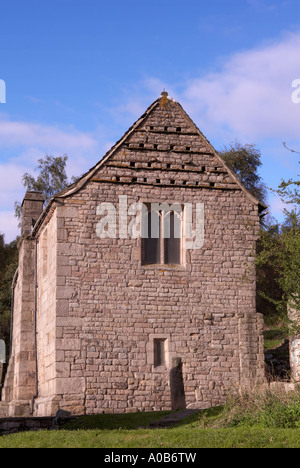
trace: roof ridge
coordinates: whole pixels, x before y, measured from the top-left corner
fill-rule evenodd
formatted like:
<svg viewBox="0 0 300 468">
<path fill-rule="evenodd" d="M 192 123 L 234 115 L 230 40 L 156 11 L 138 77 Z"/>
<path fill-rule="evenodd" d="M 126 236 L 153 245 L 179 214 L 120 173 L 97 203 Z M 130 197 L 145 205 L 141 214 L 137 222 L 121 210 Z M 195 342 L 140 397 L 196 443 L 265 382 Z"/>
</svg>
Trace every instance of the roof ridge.
<svg viewBox="0 0 300 468">
<path fill-rule="evenodd" d="M 147 117 L 152 110 L 158 105 L 162 98 L 160 97 L 151 104 L 140 118 L 135 121 L 132 125 L 114 145 L 110 149 L 103 157 L 99 162 L 84 174 L 71 185 L 62 191 L 54 195 L 53 198 L 66 197 L 74 193 L 82 188 L 99 168 L 105 163 L 108 159 L 119 147 L 136 128 L 137 126 L 141 124 L 143 120 Z M 80 187 L 76 191 L 76 186 L 84 179 L 86 179 Z"/>
<path fill-rule="evenodd" d="M 95 165 L 65 189 L 57 193 L 52 196 L 35 226 L 33 232 L 37 230 L 45 215 L 49 210 L 56 199 L 65 198 L 74 194 L 84 187 L 93 176 L 115 152 L 122 144 L 150 114 L 158 105 L 165 105 L 169 100 L 173 102 L 181 108 L 185 116 L 196 130 L 199 136 L 201 136 L 207 144 L 212 153 L 238 186 L 252 203 L 259 206 L 264 211 L 267 207 L 253 196 L 244 186 L 233 172 L 229 168 L 210 142 L 183 108 L 179 102 L 169 96 L 167 92 L 163 91 L 160 97 L 155 100 L 146 110 L 131 126 L 123 135 Z"/>
</svg>

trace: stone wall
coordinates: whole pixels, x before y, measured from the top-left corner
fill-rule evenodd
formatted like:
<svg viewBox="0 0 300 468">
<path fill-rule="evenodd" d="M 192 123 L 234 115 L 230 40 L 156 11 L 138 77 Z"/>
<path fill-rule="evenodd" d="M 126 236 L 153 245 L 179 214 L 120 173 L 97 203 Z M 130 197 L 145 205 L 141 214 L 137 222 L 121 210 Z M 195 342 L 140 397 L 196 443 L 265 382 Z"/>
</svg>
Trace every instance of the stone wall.
<svg viewBox="0 0 300 468">
<path fill-rule="evenodd" d="M 139 194 L 133 198 L 131 188 L 92 184 L 85 191 L 62 207 L 57 208 L 59 219 L 63 220 L 69 243 L 59 245 L 59 259 L 70 271 L 61 275 L 66 286 L 58 286 L 57 290 L 65 316 L 60 318 L 59 337 L 57 343 L 61 362 L 68 365 L 62 377 L 70 378 L 68 388 L 79 389 L 73 400 L 77 406 L 85 393 L 86 411 L 90 413 L 103 410 L 122 411 L 131 408 L 142 410 L 165 409 L 170 407 L 169 368 L 155 368 L 147 351 L 154 336 L 167 338 L 170 357 L 180 357 L 182 361 L 187 404 L 206 407 L 225 402 L 226 393 L 241 384 L 249 386 L 263 377 L 263 357 L 262 322 L 255 310 L 255 278 L 252 253 L 256 238 L 245 225 L 252 214 L 254 224 L 258 215 L 240 193 L 216 195 L 212 191 L 201 192 L 201 199 L 207 207 L 205 244 L 201 251 L 187 252 L 185 265 L 175 267 L 154 265 L 141 266 L 141 240 L 124 240 L 98 239 L 96 235 L 96 206 L 102 200 L 118 201 L 118 195 L 127 193 L 130 203 L 140 197 L 149 201 L 161 197 L 161 190 L 149 192 L 139 189 Z M 193 202 L 194 194 L 187 189 L 177 194 L 164 192 L 165 198 Z M 72 217 L 64 216 L 72 209 Z M 62 400 L 66 406 L 66 395 L 62 395 Z"/>
<path fill-rule="evenodd" d="M 2 396 L 1 415 L 12 416 L 17 416 L 29 415 L 32 399 L 36 392 L 36 371 L 35 348 L 35 330 L 34 326 L 35 304 L 35 241 L 30 234 L 32 227 L 32 223 L 37 220 L 43 209 L 43 198 L 39 192 L 27 192 L 22 204 L 22 235 L 19 246 L 19 257 L 18 278 L 14 290 L 14 305 L 12 329 L 12 348 L 5 380 Z"/>
<path fill-rule="evenodd" d="M 142 131 L 135 133 L 132 137 L 80 192 L 67 199 L 57 207 L 58 233 L 56 364 L 59 369 L 56 391 L 60 406 L 74 413 L 107 411 L 154 410 L 169 409 L 171 405 L 170 381 L 170 360 L 175 357 L 181 358 L 187 407 L 207 407 L 224 403 L 227 393 L 242 386 L 251 386 L 264 380 L 262 321 L 255 308 L 255 280 L 254 255 L 259 221 L 257 208 L 227 175 L 226 179 L 219 162 L 208 150 L 206 144 L 192 133 L 190 125 L 179 112 L 175 127 L 181 126 L 181 136 L 172 132 L 164 134 L 150 133 L 146 142 Z M 128 205 L 138 201 L 147 202 L 161 201 L 187 203 L 204 203 L 205 215 L 205 242 L 202 249 L 184 252 L 183 265 L 141 265 L 141 239 L 99 239 L 96 233 L 98 221 L 97 206 L 104 201 L 118 206 L 119 196 L 128 196 Z M 165 367 L 154 368 L 152 351 L 154 337 L 167 339 L 169 361 Z M 220 176 L 232 186 L 218 190 L 208 187 L 189 187 L 182 182 L 220 180 Z M 189 159 L 197 168 L 205 166 L 205 173 L 192 172 L 191 165 L 182 165 L 183 156 L 179 149 L 193 147 L 196 151 Z M 144 151 L 146 145 L 158 145 L 159 160 L 149 172 L 148 164 L 154 157 L 150 150 Z M 162 150 L 173 143 L 178 152 L 173 154 Z M 145 125 L 154 127 L 157 117 L 153 116 Z M 175 186 L 169 182 L 175 178 Z"/>
<path fill-rule="evenodd" d="M 45 430 L 51 429 L 53 426 L 53 417 L 37 418 L 19 418 L 0 418 L 0 436 L 18 433 L 19 432 Z"/>
<path fill-rule="evenodd" d="M 156 105 L 138 127 L 131 131 L 107 162 L 77 191 L 54 202 L 38 231 L 38 337 L 39 395 L 35 403 L 35 416 L 54 414 L 60 408 L 75 414 L 111 412 L 164 410 L 171 408 L 170 372 L 172 359 L 181 359 L 185 401 L 188 408 L 204 408 L 224 403 L 228 394 L 242 387 L 251 387 L 264 381 L 263 320 L 256 312 L 256 279 L 254 263 L 255 248 L 259 225 L 258 206 L 242 189 L 216 156 L 210 146 L 178 104 L 170 101 L 167 105 Z M 142 239 L 120 238 L 98 238 L 96 229 L 100 219 L 96 209 L 101 202 L 109 202 L 118 207 L 119 197 L 127 195 L 128 205 L 138 202 L 190 203 L 196 212 L 196 203 L 204 204 L 205 220 L 205 236 L 203 248 L 195 250 L 182 249 L 183 260 L 181 265 L 142 265 Z M 167 358 L 164 366 L 155 367 L 153 354 L 154 339 L 166 339 Z M 45 257 L 48 271 L 45 275 Z"/>
<path fill-rule="evenodd" d="M 300 383 L 300 334 L 295 334 L 290 337 L 290 358 L 291 374 L 292 380 L 296 383 Z M 291 303 L 288 308 L 288 315 L 292 325 L 292 328 L 294 328 L 294 333 L 297 333 L 297 329 L 299 329 L 299 322 L 300 324 L 299 315 L 299 311 L 295 308 L 294 304 Z"/>
<path fill-rule="evenodd" d="M 23 238 L 20 245 L 19 262 L 19 275 L 15 289 L 14 313 L 12 334 L 13 338 L 12 354 L 10 358 L 5 380 L 2 396 L 2 401 L 10 403 L 9 416 L 21 416 L 29 412 L 30 401 L 35 393 L 34 322 L 34 291 L 35 287 L 34 272 L 35 245 L 33 240 L 27 238 Z"/>
<path fill-rule="evenodd" d="M 40 407 L 39 411 L 43 414 L 55 414 L 57 410 L 55 405 L 56 385 L 56 377 L 59 376 L 59 370 L 56 363 L 56 344 L 57 332 L 56 327 L 58 319 L 56 316 L 56 290 L 58 281 L 57 276 L 57 217 L 55 211 L 40 231 L 38 236 L 37 263 L 38 289 L 37 326 L 38 371 L 39 389 L 38 394 L 38 398 L 35 403 L 35 408 Z M 51 408 L 54 403 L 54 409 Z"/>
</svg>

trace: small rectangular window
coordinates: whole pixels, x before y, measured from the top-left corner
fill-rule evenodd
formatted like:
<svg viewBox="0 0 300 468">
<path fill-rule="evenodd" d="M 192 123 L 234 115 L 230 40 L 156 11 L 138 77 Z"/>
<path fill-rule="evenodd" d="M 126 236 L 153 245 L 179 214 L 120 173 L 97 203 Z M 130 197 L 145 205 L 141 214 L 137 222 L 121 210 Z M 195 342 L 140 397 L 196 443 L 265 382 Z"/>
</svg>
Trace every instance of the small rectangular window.
<svg viewBox="0 0 300 468">
<path fill-rule="evenodd" d="M 166 339 L 154 339 L 154 365 L 155 367 L 164 366 L 166 365 Z"/>
</svg>

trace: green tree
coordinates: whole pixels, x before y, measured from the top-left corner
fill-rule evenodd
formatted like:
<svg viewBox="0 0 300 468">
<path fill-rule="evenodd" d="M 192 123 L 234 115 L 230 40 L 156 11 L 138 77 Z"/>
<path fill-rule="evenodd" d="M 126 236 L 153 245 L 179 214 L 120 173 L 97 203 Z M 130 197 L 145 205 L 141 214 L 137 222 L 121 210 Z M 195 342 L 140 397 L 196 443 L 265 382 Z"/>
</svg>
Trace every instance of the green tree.
<svg viewBox="0 0 300 468">
<path fill-rule="evenodd" d="M 269 232 L 263 232 L 260 241 L 262 248 L 257 258 L 257 263 L 259 268 L 270 269 L 275 272 L 275 281 L 277 285 L 277 290 L 282 292 L 281 297 L 275 298 L 267 293 L 263 296 L 273 302 L 282 319 L 286 316 L 287 307 L 288 303 L 300 312 L 300 221 L 294 212 L 293 216 L 289 216 L 288 223 L 282 226 L 280 230 L 272 234 Z"/>
<path fill-rule="evenodd" d="M 285 221 L 282 227 L 282 237 L 281 241 L 282 245 L 282 251 L 281 260 L 283 268 L 283 272 L 280 279 L 283 288 L 288 301 L 300 312 L 300 180 L 289 179 L 288 181 L 282 181 L 277 191 L 277 193 L 286 204 L 291 206 L 291 210 L 285 209 Z"/>
<path fill-rule="evenodd" d="M 258 256 L 257 261 L 258 266 L 271 266 L 276 272 L 277 277 L 276 280 L 278 286 L 282 292 L 281 300 L 273 301 L 282 317 L 286 316 L 287 306 L 291 306 L 300 314 L 300 220 L 300 181 L 291 179 L 287 181 L 282 181 L 276 192 L 286 204 L 291 205 L 291 210 L 285 209 L 285 220 L 281 226 L 270 235 L 264 234 L 261 238 L 262 250 Z M 299 334 L 300 322 L 298 319 L 296 323 L 292 324 L 292 328 L 297 329 Z"/>
<path fill-rule="evenodd" d="M 272 219 L 261 225 L 261 232 L 257 244 L 257 299 L 256 303 L 258 312 L 264 314 L 265 322 L 270 325 L 277 325 L 279 321 L 278 310 L 278 306 L 281 302 L 281 312 L 286 316 L 286 302 L 283 301 L 283 291 L 279 283 L 279 272 L 281 272 L 281 267 L 274 255 L 276 252 L 276 239 L 280 239 L 281 225 Z"/>
<path fill-rule="evenodd" d="M 252 195 L 262 203 L 266 203 L 267 194 L 267 190 L 258 171 L 262 165 L 261 158 L 261 152 L 252 144 L 241 145 L 237 140 L 228 147 L 225 146 L 223 150 L 219 151 L 219 154 L 223 159 L 226 164 L 235 174 L 239 180 Z"/>
<path fill-rule="evenodd" d="M 4 239 L 4 235 L 0 233 L 0 339 L 4 339 L 8 348 L 10 333 L 11 298 L 11 287 L 14 275 L 16 271 L 18 263 L 18 250 L 17 245 L 18 239 L 9 244 L 5 244 Z"/>
<path fill-rule="evenodd" d="M 46 205 L 53 195 L 65 189 L 71 182 L 68 181 L 66 170 L 66 164 L 68 159 L 67 155 L 56 157 L 47 154 L 44 159 L 42 158 L 38 160 L 38 165 L 35 170 L 39 172 L 36 178 L 32 175 L 28 173 L 25 173 L 22 178 L 23 186 L 29 191 L 42 191 Z M 15 215 L 19 220 L 21 217 L 21 204 L 17 201 L 15 204 Z M 73 176 L 72 181 L 76 180 Z"/>
</svg>

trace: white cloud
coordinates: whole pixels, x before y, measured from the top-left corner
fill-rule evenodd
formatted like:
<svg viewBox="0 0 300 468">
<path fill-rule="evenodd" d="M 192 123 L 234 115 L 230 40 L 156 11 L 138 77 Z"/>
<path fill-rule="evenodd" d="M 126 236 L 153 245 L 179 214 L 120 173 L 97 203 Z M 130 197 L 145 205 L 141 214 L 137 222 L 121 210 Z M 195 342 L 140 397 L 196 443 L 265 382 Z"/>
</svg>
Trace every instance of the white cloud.
<svg viewBox="0 0 300 468">
<path fill-rule="evenodd" d="M 272 11 L 276 11 L 282 2 L 280 2 L 277 0 L 277 4 L 273 3 L 272 3 L 268 0 L 247 0 L 247 2 L 249 5 L 257 10 L 262 11 L 266 11 L 270 12 Z"/>
<path fill-rule="evenodd" d="M 179 101 L 204 133 L 226 142 L 237 137 L 248 142 L 271 138 L 275 138 L 277 142 L 287 141 L 299 138 L 300 104 L 292 103 L 292 95 L 295 90 L 292 86 L 293 81 L 300 77 L 299 53 L 300 47 L 300 33 L 287 33 L 279 39 L 265 43 L 258 47 L 236 53 L 229 57 L 218 59 L 216 66 L 217 71 L 190 78 L 178 83 L 168 83 L 154 77 L 149 77 L 134 85 L 129 89 L 125 89 L 121 104 L 111 108 L 112 116 L 130 124 L 143 113 L 146 107 L 160 95 L 161 91 L 165 88 L 172 97 Z M 256 6 L 267 4 L 255 1 Z"/>
<path fill-rule="evenodd" d="M 148 77 L 137 84 L 136 83 L 128 88 L 123 90 L 123 97 L 118 99 L 118 103 L 114 106 L 112 105 L 108 110 L 114 121 L 126 126 L 126 130 L 136 120 L 142 115 L 152 102 L 158 98 L 164 89 L 168 92 L 168 94 L 174 98 L 177 98 L 178 94 L 175 90 L 175 87 L 165 81 L 163 81 L 154 77 Z"/>
<path fill-rule="evenodd" d="M 2 153 L 14 155 L 9 164 L 0 164 L 0 220 L 8 220 L 7 210 L 12 210 L 14 201 L 22 199 L 23 189 L 21 182 L 22 174 L 27 171 L 32 172 L 38 158 L 43 157 L 45 153 L 69 155 L 68 172 L 70 176 L 83 173 L 100 160 L 109 147 L 108 141 L 116 141 L 121 134 L 114 139 L 114 129 L 121 125 L 128 128 L 160 94 L 164 87 L 170 95 L 180 102 L 207 137 L 226 144 L 236 138 L 243 142 L 258 143 L 262 150 L 268 138 L 275 149 L 264 154 L 266 169 L 271 174 L 276 164 L 276 174 L 285 169 L 284 178 L 289 171 L 293 174 L 295 162 L 291 163 L 291 158 L 288 152 L 282 149 L 282 141 L 286 141 L 289 146 L 299 148 L 300 104 L 292 103 L 292 82 L 300 76 L 299 54 L 300 46 L 300 33 L 294 34 L 288 33 L 279 40 L 263 44 L 259 47 L 234 54 L 218 63 L 217 71 L 198 76 L 180 83 L 168 83 L 154 77 L 147 77 L 141 82 L 124 91 L 123 98 L 119 97 L 115 107 L 109 109 L 112 125 L 89 132 L 80 132 L 73 128 L 58 128 L 58 126 L 12 120 L 8 114 L 0 114 L 0 149 Z M 266 2 L 250 0 L 253 7 L 266 6 Z M 282 206 L 273 202 L 272 207 L 275 213 L 280 213 Z"/>
<path fill-rule="evenodd" d="M 0 162 L 0 231 L 6 235 L 6 241 L 12 240 L 18 233 L 18 223 L 14 216 L 14 201 L 22 201 L 25 190 L 22 183 L 22 177 L 25 172 L 33 174 L 38 160 L 44 157 L 46 153 L 57 156 L 67 153 L 69 157 L 68 171 L 69 177 L 73 175 L 77 176 L 86 171 L 91 165 L 95 164 L 100 146 L 98 142 L 98 130 L 93 133 L 83 133 L 72 128 L 61 129 L 54 126 L 13 120 L 6 114 L 1 113 L 0 118 L 0 150 L 8 162 Z"/>
<path fill-rule="evenodd" d="M 4 115 L 0 115 L 0 148 L 8 148 L 25 146 L 26 147 L 31 146 L 58 150 L 64 153 L 75 149 L 90 150 L 96 146 L 97 142 L 92 134 L 80 132 L 72 129 L 63 130 L 57 127 L 48 125 L 44 125 L 30 122 L 14 121 Z"/>
<path fill-rule="evenodd" d="M 183 95 L 186 107 L 205 128 L 222 128 L 224 133 L 241 136 L 250 139 L 274 137 L 278 138 L 282 141 L 287 138 L 299 137 L 300 106 L 293 103 L 291 98 L 293 90 L 292 85 L 293 80 L 300 77 L 300 70 L 298 57 L 300 45 L 300 34 L 288 34 L 281 41 L 248 51 L 235 54 L 224 63 L 219 71 L 192 80 L 187 84 Z"/>
<path fill-rule="evenodd" d="M 18 227 L 18 221 L 15 217 L 13 211 L 0 211 L 0 233 L 4 233 L 5 235 L 5 242 L 8 243 L 13 241 L 20 234 L 20 230 Z"/>
<path fill-rule="evenodd" d="M 275 217 L 282 216 L 283 216 L 284 212 L 285 209 L 290 210 L 291 208 L 291 206 L 283 202 L 279 196 L 273 196 L 270 203 L 271 208 L 273 213 Z"/>
</svg>

